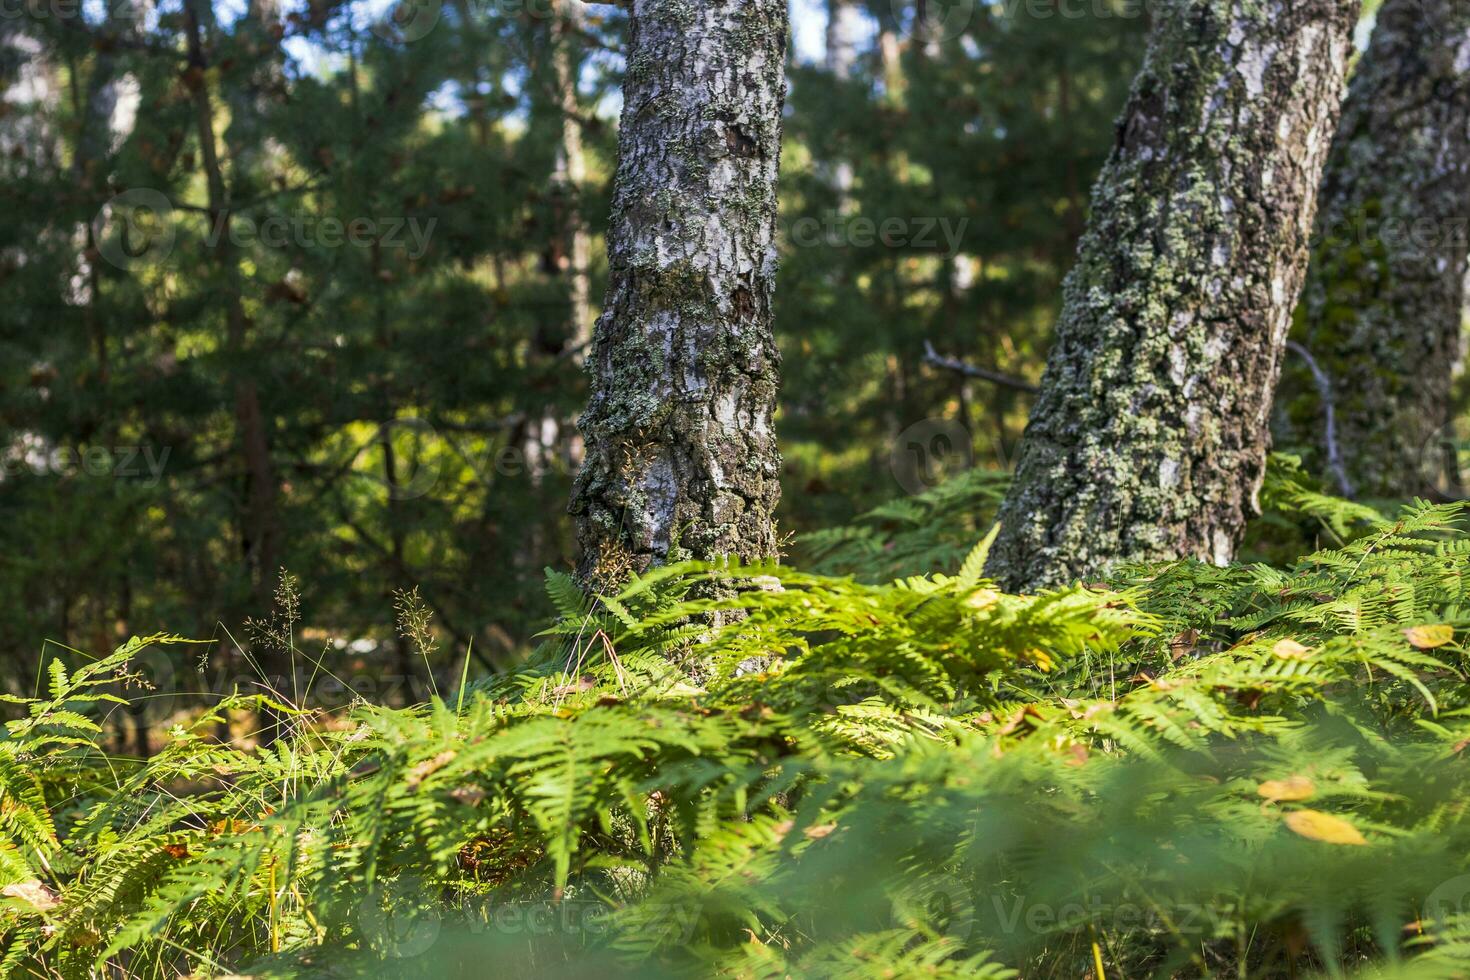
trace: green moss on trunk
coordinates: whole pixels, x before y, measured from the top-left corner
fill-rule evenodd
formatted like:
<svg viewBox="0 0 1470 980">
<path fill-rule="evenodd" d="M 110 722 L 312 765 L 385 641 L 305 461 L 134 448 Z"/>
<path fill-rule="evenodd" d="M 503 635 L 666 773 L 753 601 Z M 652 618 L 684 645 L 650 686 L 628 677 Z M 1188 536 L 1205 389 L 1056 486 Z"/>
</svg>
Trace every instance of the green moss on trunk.
<svg viewBox="0 0 1470 980">
<path fill-rule="evenodd" d="M 1325 400 L 1304 358 L 1288 363 L 1275 424 L 1281 441 L 1304 450 L 1310 465 L 1344 493 L 1378 497 L 1426 496 L 1441 482 L 1442 457 L 1435 436 L 1449 420 L 1452 371 L 1459 362 L 1470 202 L 1470 9 L 1454 0 L 1387 0 L 1379 13 L 1371 43 L 1357 68 L 1324 177 L 1314 250 L 1294 334 L 1326 376 L 1334 416 L 1333 439 L 1329 442 Z"/>
</svg>

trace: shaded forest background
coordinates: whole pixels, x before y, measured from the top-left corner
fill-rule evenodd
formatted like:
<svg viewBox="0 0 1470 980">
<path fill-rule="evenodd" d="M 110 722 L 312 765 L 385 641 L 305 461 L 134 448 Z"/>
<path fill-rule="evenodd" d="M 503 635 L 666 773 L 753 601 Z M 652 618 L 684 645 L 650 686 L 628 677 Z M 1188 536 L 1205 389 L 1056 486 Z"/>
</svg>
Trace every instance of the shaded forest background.
<svg viewBox="0 0 1470 980">
<path fill-rule="evenodd" d="M 515 660 L 531 624 L 547 614 L 540 569 L 576 560 L 564 503 L 580 452 L 574 421 L 587 396 L 581 358 L 606 280 L 603 238 L 616 145 L 622 16 L 616 6 L 533 0 L 374 8 L 359 4 L 89 4 L 28 0 L 0 18 L 4 222 L 0 224 L 0 437 L 8 448 L 0 488 L 0 637 L 7 685 L 30 688 L 44 639 L 98 652 L 157 628 L 214 640 L 242 669 L 251 636 L 238 625 L 268 612 L 282 567 L 300 579 L 306 640 L 345 647 L 384 679 L 422 674 L 417 654 L 395 628 L 395 595 L 414 588 L 456 648 L 470 643 L 484 666 Z M 803 533 L 846 521 L 880 502 L 925 490 L 962 468 L 1005 469 L 1014 459 L 1097 172 L 1115 140 L 1115 119 L 1143 54 L 1148 5 L 1117 0 L 945 4 L 797 2 L 781 182 L 781 268 L 776 309 L 784 379 L 778 420 L 785 461 L 782 529 L 799 555 Z"/>
</svg>

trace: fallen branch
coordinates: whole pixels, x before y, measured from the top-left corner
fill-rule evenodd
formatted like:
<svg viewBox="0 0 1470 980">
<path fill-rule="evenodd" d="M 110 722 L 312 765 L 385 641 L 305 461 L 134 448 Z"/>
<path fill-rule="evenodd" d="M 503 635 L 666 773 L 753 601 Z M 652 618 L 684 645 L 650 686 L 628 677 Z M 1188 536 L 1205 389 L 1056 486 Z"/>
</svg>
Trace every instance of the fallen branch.
<svg viewBox="0 0 1470 980">
<path fill-rule="evenodd" d="M 954 358 L 943 357 L 937 354 L 930 341 L 926 340 L 925 345 L 924 363 L 1003 386 L 1033 394 L 1039 390 L 1036 386 L 1019 377 L 990 369 L 975 366 Z"/>
</svg>

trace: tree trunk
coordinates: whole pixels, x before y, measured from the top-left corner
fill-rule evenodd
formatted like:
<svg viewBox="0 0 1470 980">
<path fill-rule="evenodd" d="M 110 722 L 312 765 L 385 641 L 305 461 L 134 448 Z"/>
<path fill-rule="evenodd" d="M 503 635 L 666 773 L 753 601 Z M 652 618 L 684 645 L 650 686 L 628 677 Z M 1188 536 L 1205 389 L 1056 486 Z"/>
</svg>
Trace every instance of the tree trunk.
<svg viewBox="0 0 1470 980">
<path fill-rule="evenodd" d="M 188 62 L 199 71 L 199 79 L 191 86 L 203 167 L 205 171 L 210 232 L 217 237 L 211 249 L 221 282 L 226 319 L 226 341 L 234 366 L 234 405 L 237 436 L 245 477 L 245 495 L 241 547 L 247 568 L 251 572 L 257 608 L 263 608 L 272 592 L 278 567 L 279 528 L 276 510 L 278 489 L 267 426 L 257 385 L 240 361 L 245 357 L 250 323 L 244 307 L 238 261 L 230 231 L 232 212 L 215 141 L 213 105 L 209 93 L 206 72 L 209 67 L 203 47 L 203 21 L 198 8 L 200 0 L 190 0 L 185 4 Z"/>
<path fill-rule="evenodd" d="M 1459 362 L 1470 214 L 1470 10 L 1453 0 L 1388 0 L 1379 12 L 1373 38 L 1355 73 L 1322 186 L 1317 241 L 1298 313 L 1296 336 L 1326 377 L 1326 400 L 1315 383 L 1306 355 L 1292 363 L 1282 388 L 1285 414 L 1291 440 L 1315 447 L 1312 468 L 1328 472 L 1337 491 L 1379 497 L 1429 495 L 1443 474 L 1436 434 L 1449 420 L 1452 370 Z M 1330 400 L 1336 428 L 1329 441 L 1325 415 Z"/>
<path fill-rule="evenodd" d="M 860 11 L 856 0 L 828 0 L 825 33 L 825 69 L 843 82 L 851 79 L 857 61 L 861 35 L 864 30 Z"/>
<path fill-rule="evenodd" d="M 1011 588 L 1053 587 L 1096 572 L 1116 561 L 1196 557 L 1220 563 L 1230 560 L 1261 483 L 1268 440 L 1267 417 L 1294 304 L 1304 275 L 1320 177 L 1340 107 L 1356 0 L 1287 0 L 1262 6 L 1238 0 L 1177 0 L 1159 12 L 1145 61 L 1118 126 L 1118 141 L 1095 187 L 1093 216 L 1064 289 L 1063 309 L 1038 402 L 1033 409 L 989 569 Z"/>
<path fill-rule="evenodd" d="M 859 37 L 862 27 L 860 14 L 854 0 L 828 0 L 827 17 L 825 32 L 825 68 L 838 82 L 847 83 L 852 80 L 858 53 Z M 845 213 L 849 210 L 855 175 L 852 163 L 846 159 L 838 159 L 830 165 L 830 182 L 837 195 L 839 210 Z"/>
<path fill-rule="evenodd" d="M 590 357 L 591 397 L 580 423 L 587 453 L 573 489 L 571 508 L 582 550 L 581 577 L 594 586 L 616 583 L 629 570 L 683 557 L 760 559 L 777 555 L 774 509 L 779 498 L 780 461 L 773 423 L 780 364 L 772 329 L 777 199 L 787 22 L 785 0 L 714 0 L 696 5 L 665 0 L 634 0 L 631 10 L 623 109 L 609 240 L 610 282 Z"/>
<path fill-rule="evenodd" d="M 556 155 L 554 180 L 562 197 L 562 232 L 567 250 L 567 269 L 570 301 L 568 344 L 577 363 L 581 363 L 592 334 L 591 299 L 591 240 L 582 212 L 580 199 L 586 180 L 581 128 L 581 112 L 577 90 L 577 72 L 580 65 L 577 50 L 580 23 L 579 0 L 557 0 L 557 20 L 552 31 L 552 65 L 560 118 L 560 137 Z"/>
</svg>

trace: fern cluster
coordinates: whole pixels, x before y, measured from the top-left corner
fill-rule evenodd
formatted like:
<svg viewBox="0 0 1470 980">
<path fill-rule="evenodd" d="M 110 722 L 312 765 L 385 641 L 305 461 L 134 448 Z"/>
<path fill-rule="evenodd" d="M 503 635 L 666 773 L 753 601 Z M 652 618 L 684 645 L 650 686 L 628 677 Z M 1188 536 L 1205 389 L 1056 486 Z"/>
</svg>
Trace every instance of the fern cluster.
<svg viewBox="0 0 1470 980">
<path fill-rule="evenodd" d="M 1470 759 L 1470 692 L 1462 643 L 1470 628 L 1470 547 L 1461 506 L 1417 503 L 1390 519 L 1315 495 L 1286 468 L 1272 489 L 1284 521 L 1331 544 L 1289 564 L 1132 566 L 1101 583 L 1031 596 L 1005 595 L 983 576 L 986 538 L 941 572 L 880 583 L 771 566 L 678 564 L 634 579 L 616 595 L 585 596 L 568 577 L 548 572 L 548 591 L 560 614 L 528 662 L 447 699 L 396 711 L 364 703 L 341 715 L 233 695 L 172 732 L 166 749 L 149 760 L 110 759 L 96 747 L 104 712 L 127 701 L 132 661 L 150 644 L 188 655 L 177 636 L 140 639 L 84 667 L 50 663 L 48 697 L 17 699 L 0 748 L 0 919 L 4 972 L 20 975 L 483 975 L 487 966 L 542 975 L 1050 977 L 1272 975 L 1463 976 L 1470 968 Z M 291 736 L 254 749 L 219 739 L 222 719 L 238 709 L 268 709 L 287 721 Z M 871 534 L 829 536 L 824 560 L 870 559 Z M 896 566 L 936 544 L 931 535 L 893 550 Z M 968 500 L 984 479 L 951 491 Z"/>
</svg>

